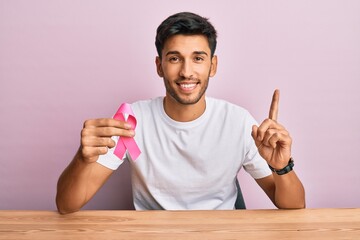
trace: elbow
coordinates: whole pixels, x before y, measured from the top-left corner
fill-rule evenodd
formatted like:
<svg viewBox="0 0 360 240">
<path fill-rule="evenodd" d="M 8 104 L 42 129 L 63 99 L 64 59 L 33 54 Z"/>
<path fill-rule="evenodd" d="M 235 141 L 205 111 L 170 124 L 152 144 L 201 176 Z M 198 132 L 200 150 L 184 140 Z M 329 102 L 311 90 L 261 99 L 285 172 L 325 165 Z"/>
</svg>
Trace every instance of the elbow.
<svg viewBox="0 0 360 240">
<path fill-rule="evenodd" d="M 289 210 L 302 209 L 306 208 L 305 204 L 301 204 L 303 205 L 296 205 L 282 206 L 278 206 L 277 205 L 278 209 Z"/>
<path fill-rule="evenodd" d="M 290 192 L 282 191 L 281 194 L 277 194 L 275 197 L 275 201 L 274 201 L 277 208 L 282 209 L 302 209 L 306 208 L 306 201 L 304 187 L 303 189 L 302 184 L 298 190 L 294 192 Z"/>
<path fill-rule="evenodd" d="M 79 211 L 79 209 L 72 209 L 62 208 L 58 206 L 57 207 L 58 212 L 62 215 L 64 215 L 72 213 Z"/>
<path fill-rule="evenodd" d="M 278 209 L 302 209 L 306 208 L 306 205 L 305 200 L 298 200 L 300 201 L 289 202 L 277 203 L 276 206 Z"/>
<path fill-rule="evenodd" d="M 72 213 L 76 212 L 80 210 L 80 208 L 76 208 L 68 206 L 68 204 L 66 204 L 66 201 L 62 201 L 58 195 L 56 198 L 56 203 L 57 211 L 61 214 L 63 215 Z"/>
<path fill-rule="evenodd" d="M 72 209 L 64 207 L 61 207 L 63 206 L 57 204 L 57 208 L 58 212 L 62 215 L 64 215 L 76 212 L 80 210 L 81 209 Z"/>
</svg>

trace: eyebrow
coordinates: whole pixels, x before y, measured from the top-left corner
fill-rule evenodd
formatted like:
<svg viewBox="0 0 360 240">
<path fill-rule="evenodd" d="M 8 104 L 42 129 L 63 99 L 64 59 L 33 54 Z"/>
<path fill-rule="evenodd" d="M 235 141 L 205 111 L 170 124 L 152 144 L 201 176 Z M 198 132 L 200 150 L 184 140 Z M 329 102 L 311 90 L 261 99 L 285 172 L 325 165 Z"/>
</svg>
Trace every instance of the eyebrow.
<svg viewBox="0 0 360 240">
<path fill-rule="evenodd" d="M 193 54 L 200 55 L 204 55 L 208 56 L 208 54 L 204 51 L 194 51 Z M 166 53 L 166 56 L 173 54 L 180 54 L 180 52 L 178 51 L 170 51 Z"/>
<path fill-rule="evenodd" d="M 198 55 L 207 55 L 205 56 L 209 55 L 204 51 L 195 51 L 194 53 Z"/>
</svg>

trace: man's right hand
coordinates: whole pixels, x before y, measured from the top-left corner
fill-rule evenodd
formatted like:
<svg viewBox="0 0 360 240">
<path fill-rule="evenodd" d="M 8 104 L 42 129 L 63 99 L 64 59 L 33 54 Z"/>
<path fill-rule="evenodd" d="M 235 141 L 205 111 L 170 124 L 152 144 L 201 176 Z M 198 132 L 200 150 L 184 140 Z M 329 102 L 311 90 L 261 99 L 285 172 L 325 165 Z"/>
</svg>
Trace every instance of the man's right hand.
<svg viewBox="0 0 360 240">
<path fill-rule="evenodd" d="M 91 163 L 96 162 L 99 156 L 107 153 L 108 149 L 115 147 L 116 143 L 111 137 L 116 136 L 133 137 L 135 134 L 134 130 L 131 129 L 131 125 L 125 122 L 109 118 L 104 118 L 100 119 L 85 120 L 83 128 L 81 132 L 81 143 L 80 150 L 81 158 L 84 162 Z"/>
<path fill-rule="evenodd" d="M 109 118 L 104 118 L 102 119 L 98 119 L 88 120 L 84 122 L 84 126 L 81 132 L 81 145 L 73 160 L 60 176 L 57 187 L 56 203 L 60 213 L 70 213 L 78 210 L 90 200 L 112 174 L 113 170 L 107 168 L 100 164 L 96 164 L 99 155 L 106 154 L 109 148 L 115 147 L 116 143 L 111 137 L 115 136 L 134 137 L 134 132 L 129 124 L 125 122 Z"/>
</svg>

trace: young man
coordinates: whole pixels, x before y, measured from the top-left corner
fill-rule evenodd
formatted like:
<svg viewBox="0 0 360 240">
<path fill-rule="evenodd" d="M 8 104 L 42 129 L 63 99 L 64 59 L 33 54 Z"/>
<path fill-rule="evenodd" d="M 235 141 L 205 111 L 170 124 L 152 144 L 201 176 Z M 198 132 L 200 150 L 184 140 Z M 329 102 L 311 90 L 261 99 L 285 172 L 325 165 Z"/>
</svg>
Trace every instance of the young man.
<svg viewBox="0 0 360 240">
<path fill-rule="evenodd" d="M 167 96 L 145 101 L 140 101 L 131 105 L 137 120 L 136 133 L 127 122 L 111 119 L 97 119 L 85 121 L 81 134 L 81 145 L 73 160 L 59 178 L 56 201 L 59 212 L 66 213 L 77 211 L 87 203 L 101 187 L 113 172 L 127 159 L 131 164 L 134 206 L 139 210 L 151 209 L 234 209 L 237 192 L 236 183 L 237 175 L 242 167 L 256 179 L 256 181 L 278 208 L 305 208 L 304 188 L 292 168 L 291 149 L 292 141 L 287 130 L 276 121 L 278 108 L 279 92 L 275 91 L 271 105 L 269 118 L 263 121 L 260 126 L 256 126 L 256 122 L 247 111 L 240 107 L 222 100 L 205 97 L 209 79 L 216 74 L 217 58 L 214 54 L 216 46 L 216 30 L 206 19 L 195 14 L 184 12 L 168 17 L 157 29 L 156 44 L 158 55 L 156 59 L 157 73 L 164 81 Z M 128 153 L 123 160 L 114 155 L 114 148 L 119 137 L 133 137 L 142 152 L 135 162 Z"/>
</svg>

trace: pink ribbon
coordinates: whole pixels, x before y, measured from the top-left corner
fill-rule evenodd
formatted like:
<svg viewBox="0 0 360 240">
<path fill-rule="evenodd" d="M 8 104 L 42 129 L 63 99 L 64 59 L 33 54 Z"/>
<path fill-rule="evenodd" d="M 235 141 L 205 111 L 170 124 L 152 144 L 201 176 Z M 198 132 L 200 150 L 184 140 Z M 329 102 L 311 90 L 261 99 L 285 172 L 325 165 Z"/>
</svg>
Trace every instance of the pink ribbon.
<svg viewBox="0 0 360 240">
<path fill-rule="evenodd" d="M 141 152 L 134 139 L 130 137 L 126 137 L 120 136 L 117 145 L 114 151 L 114 154 L 122 160 L 127 149 L 133 161 L 134 160 L 135 161 L 140 154 Z M 116 113 L 113 118 L 117 120 L 125 121 L 125 114 L 128 114 L 128 118 L 127 118 L 126 122 L 130 124 L 132 130 L 135 130 L 137 121 L 131 108 L 130 104 L 126 103 L 121 104 L 121 105 Z"/>
</svg>

